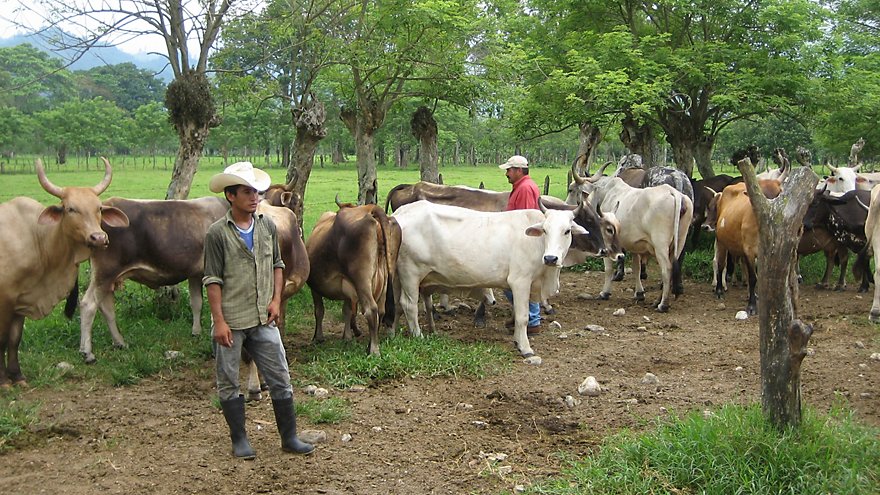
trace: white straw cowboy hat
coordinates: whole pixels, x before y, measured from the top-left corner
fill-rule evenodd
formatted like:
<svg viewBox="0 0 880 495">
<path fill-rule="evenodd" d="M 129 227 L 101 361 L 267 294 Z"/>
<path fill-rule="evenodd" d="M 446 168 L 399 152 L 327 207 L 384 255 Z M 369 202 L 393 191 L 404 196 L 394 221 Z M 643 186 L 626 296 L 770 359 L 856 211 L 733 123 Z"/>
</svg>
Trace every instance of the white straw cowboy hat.
<svg viewBox="0 0 880 495">
<path fill-rule="evenodd" d="M 262 192 L 268 189 L 271 183 L 271 178 L 267 173 L 259 169 L 253 167 L 252 163 L 248 162 L 237 162 L 227 167 L 224 171 L 213 176 L 210 180 L 209 187 L 212 192 L 218 193 L 223 191 L 225 187 L 236 185 L 244 185 L 252 187 L 258 191 Z"/>
<path fill-rule="evenodd" d="M 499 169 L 520 168 L 528 168 L 528 162 L 526 158 L 522 156 L 518 155 L 514 155 L 509 158 L 504 164 L 499 165 Z"/>
</svg>

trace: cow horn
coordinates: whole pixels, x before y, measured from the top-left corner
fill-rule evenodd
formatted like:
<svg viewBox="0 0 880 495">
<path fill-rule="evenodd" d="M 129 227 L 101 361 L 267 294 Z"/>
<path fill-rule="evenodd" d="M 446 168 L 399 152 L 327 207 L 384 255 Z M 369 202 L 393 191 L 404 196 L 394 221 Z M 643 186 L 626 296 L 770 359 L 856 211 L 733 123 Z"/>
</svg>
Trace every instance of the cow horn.
<svg viewBox="0 0 880 495">
<path fill-rule="evenodd" d="M 586 160 L 586 154 L 582 155 L 579 155 L 572 164 L 571 173 L 572 178 L 579 186 L 585 183 L 587 179 L 581 176 L 577 169 L 578 166 L 581 162 Z"/>
<path fill-rule="evenodd" d="M 828 166 L 831 171 L 833 175 L 837 175 L 838 169 L 837 167 L 832 166 L 829 164 Z"/>
<path fill-rule="evenodd" d="M 538 205 L 540 211 L 545 214 L 547 213 L 547 209 L 539 197 Z"/>
<path fill-rule="evenodd" d="M 856 199 L 859 205 L 865 209 L 865 211 L 869 211 L 869 206 L 864 204 L 860 198 L 856 194 Z"/>
<path fill-rule="evenodd" d="M 711 192 L 713 196 L 719 194 L 715 190 L 707 186 L 703 186 L 703 187 Z"/>
<path fill-rule="evenodd" d="M 53 184 L 46 176 L 41 159 L 37 157 L 35 164 L 35 166 L 39 181 L 44 190 L 50 194 L 59 198 L 62 198 L 63 193 L 63 189 Z"/>
<path fill-rule="evenodd" d="M 607 167 L 613 164 L 612 160 L 607 162 L 605 163 L 588 179 L 587 180 L 592 183 L 601 178 L 604 172 Z"/>
<path fill-rule="evenodd" d="M 861 164 L 862 163 L 859 163 L 853 167 L 852 168 L 852 169 L 855 173 L 860 168 Z"/>
<path fill-rule="evenodd" d="M 335 196 L 335 200 L 334 200 L 338 208 L 340 209 L 344 206 L 340 203 L 339 197 L 339 193 L 337 192 Z"/>
<path fill-rule="evenodd" d="M 786 180 L 791 170 L 790 167 L 784 168 L 777 179 L 780 183 L 780 184 Z"/>
<path fill-rule="evenodd" d="M 93 187 L 92 189 L 96 195 L 100 195 L 107 189 L 111 182 L 112 176 L 112 170 L 111 166 L 109 162 L 105 157 L 101 157 L 104 163 L 105 167 L 105 173 L 103 178 L 100 183 Z"/>
</svg>

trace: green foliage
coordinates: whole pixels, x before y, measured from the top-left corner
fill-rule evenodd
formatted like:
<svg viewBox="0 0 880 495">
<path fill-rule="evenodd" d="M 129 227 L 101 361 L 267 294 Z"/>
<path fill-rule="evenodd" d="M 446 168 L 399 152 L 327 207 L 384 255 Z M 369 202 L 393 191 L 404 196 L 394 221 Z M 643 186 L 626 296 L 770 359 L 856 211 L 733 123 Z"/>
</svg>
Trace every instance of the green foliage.
<svg viewBox="0 0 880 495">
<path fill-rule="evenodd" d="M 169 85 L 165 95 L 165 106 L 168 110 L 171 122 L 180 133 L 192 125 L 207 127 L 215 123 L 217 118 L 210 83 L 205 74 L 189 70 L 185 74 L 176 78 Z"/>
<path fill-rule="evenodd" d="M 9 444 L 17 437 L 26 432 L 28 428 L 36 423 L 38 419 L 39 403 L 28 403 L 18 401 L 14 394 L 8 393 L 4 396 L 0 396 L 0 454 L 13 447 Z"/>
<path fill-rule="evenodd" d="M 381 357 L 367 355 L 363 344 L 337 340 L 321 346 L 304 349 L 305 361 L 299 365 L 295 374 L 307 382 L 315 382 L 341 388 L 357 385 L 370 385 L 406 377 L 471 376 L 479 378 L 502 371 L 510 365 L 510 353 L 497 346 L 479 343 L 475 344 L 465 344 L 441 335 L 432 335 L 420 340 L 406 336 L 386 337 L 380 341 Z"/>
<path fill-rule="evenodd" d="M 869 494 L 880 493 L 880 431 L 857 424 L 851 413 L 837 409 L 825 418 L 806 409 L 801 427 L 780 432 L 765 420 L 758 405 L 746 407 L 727 405 L 707 418 L 700 412 L 694 412 L 681 419 L 674 417 L 658 422 L 656 429 L 644 434 L 625 432 L 606 439 L 595 455 L 580 459 L 567 458 L 568 466 L 559 477 L 533 486 L 528 493 L 561 495 L 568 494 L 723 493 L 828 493 Z"/>
<path fill-rule="evenodd" d="M 350 418 L 351 414 L 349 401 L 338 397 L 330 397 L 325 399 L 299 400 L 295 401 L 296 412 L 298 416 L 305 417 L 313 424 L 337 424 Z"/>
</svg>

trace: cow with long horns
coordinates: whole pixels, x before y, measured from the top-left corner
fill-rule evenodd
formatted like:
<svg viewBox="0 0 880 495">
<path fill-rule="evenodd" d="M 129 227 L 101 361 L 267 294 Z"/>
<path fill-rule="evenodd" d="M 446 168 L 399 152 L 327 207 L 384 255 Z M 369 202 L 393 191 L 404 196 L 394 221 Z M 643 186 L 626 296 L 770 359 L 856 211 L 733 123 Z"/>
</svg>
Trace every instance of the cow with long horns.
<svg viewBox="0 0 880 495">
<path fill-rule="evenodd" d="M 39 159 L 35 165 L 39 182 L 45 191 L 61 200 L 61 204 L 46 207 L 31 198 L 18 197 L 0 205 L 0 230 L 8 235 L 0 247 L 0 389 L 16 385 L 26 385 L 26 380 L 21 371 L 18 354 L 25 318 L 40 319 L 46 316 L 58 302 L 66 297 L 75 283 L 78 275 L 78 264 L 89 258 L 93 249 L 107 248 L 110 240 L 101 226 L 102 222 L 110 226 L 128 226 L 128 217 L 119 209 L 102 205 L 99 196 L 111 184 L 112 170 L 108 161 L 103 157 L 105 168 L 104 178 L 95 187 L 60 187 L 50 182 Z"/>
<path fill-rule="evenodd" d="M 668 311 L 670 293 L 679 291 L 673 285 L 674 276 L 680 277 L 679 256 L 683 250 L 693 213 L 693 202 L 688 197 L 667 184 L 645 188 L 635 188 L 625 183 L 621 178 L 603 176 L 604 169 L 611 163 L 606 163 L 591 177 L 581 177 L 574 165 L 572 171 L 573 182 L 566 202 L 573 204 L 586 198 L 597 211 L 615 215 L 620 224 L 619 237 L 621 246 L 633 255 L 634 277 L 636 281 L 635 299 L 644 300 L 644 290 L 641 280 L 641 258 L 649 256 L 655 258 L 660 268 L 663 287 L 661 298 L 655 306 L 658 311 Z M 609 299 L 613 272 L 612 259 L 605 258 L 605 282 L 599 298 Z"/>
</svg>

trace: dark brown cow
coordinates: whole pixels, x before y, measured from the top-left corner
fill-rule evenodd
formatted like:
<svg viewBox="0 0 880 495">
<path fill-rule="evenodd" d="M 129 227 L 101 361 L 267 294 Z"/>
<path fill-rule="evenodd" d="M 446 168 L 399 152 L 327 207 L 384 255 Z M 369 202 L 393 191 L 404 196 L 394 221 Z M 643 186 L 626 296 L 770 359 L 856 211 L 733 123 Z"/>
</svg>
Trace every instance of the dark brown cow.
<svg viewBox="0 0 880 495">
<path fill-rule="evenodd" d="M 385 206 L 385 212 L 394 211 L 403 205 L 421 200 L 425 200 L 435 203 L 457 206 L 479 211 L 494 212 L 505 211 L 509 197 L 509 192 L 499 192 L 472 188 L 465 186 L 447 186 L 421 181 L 414 184 L 401 184 L 390 190 L 387 196 Z"/>
<path fill-rule="evenodd" d="M 61 204 L 45 207 L 33 199 L 18 197 L 0 205 L 0 229 L 5 235 L 4 242 L 0 244 L 0 389 L 9 388 L 11 384 L 26 385 L 26 380 L 21 372 L 18 353 L 25 318 L 38 319 L 45 317 L 59 301 L 65 298 L 76 283 L 79 263 L 86 260 L 92 253 L 107 247 L 110 240 L 101 225 L 125 227 L 129 220 L 120 209 L 102 204 L 98 196 L 109 186 L 112 176 L 111 165 L 103 158 L 106 172 L 101 182 L 93 187 L 59 187 L 50 182 L 46 176 L 40 159 L 35 162 L 39 181 L 44 190 L 61 200 Z"/>
<path fill-rule="evenodd" d="M 154 289 L 188 281 L 192 319 L 192 335 L 199 335 L 201 331 L 202 288 L 204 239 L 209 226 L 224 215 L 229 207 L 224 198 L 208 197 L 191 200 L 135 200 L 115 197 L 104 201 L 105 206 L 118 208 L 128 216 L 131 225 L 124 228 L 107 228 L 110 248 L 92 253 L 90 282 L 80 304 L 81 332 L 80 351 L 86 363 L 93 363 L 96 359 L 92 349 L 92 329 L 95 316 L 99 309 L 106 320 L 115 347 L 127 347 L 116 322 L 114 291 L 120 288 L 125 280 L 129 279 Z"/>
<path fill-rule="evenodd" d="M 344 321 L 344 338 L 350 338 L 356 311 L 360 310 L 365 315 L 370 333 L 369 354 L 379 355 L 378 328 L 385 311 L 387 285 L 394 272 L 401 239 L 400 229 L 395 220 L 391 219 L 376 205 L 353 206 L 340 204 L 337 198 L 338 212 L 326 212 L 319 219 L 306 244 L 311 269 L 308 282 L 312 292 L 315 311 L 315 341 L 323 341 L 323 298 L 343 301 Z"/>
</svg>

